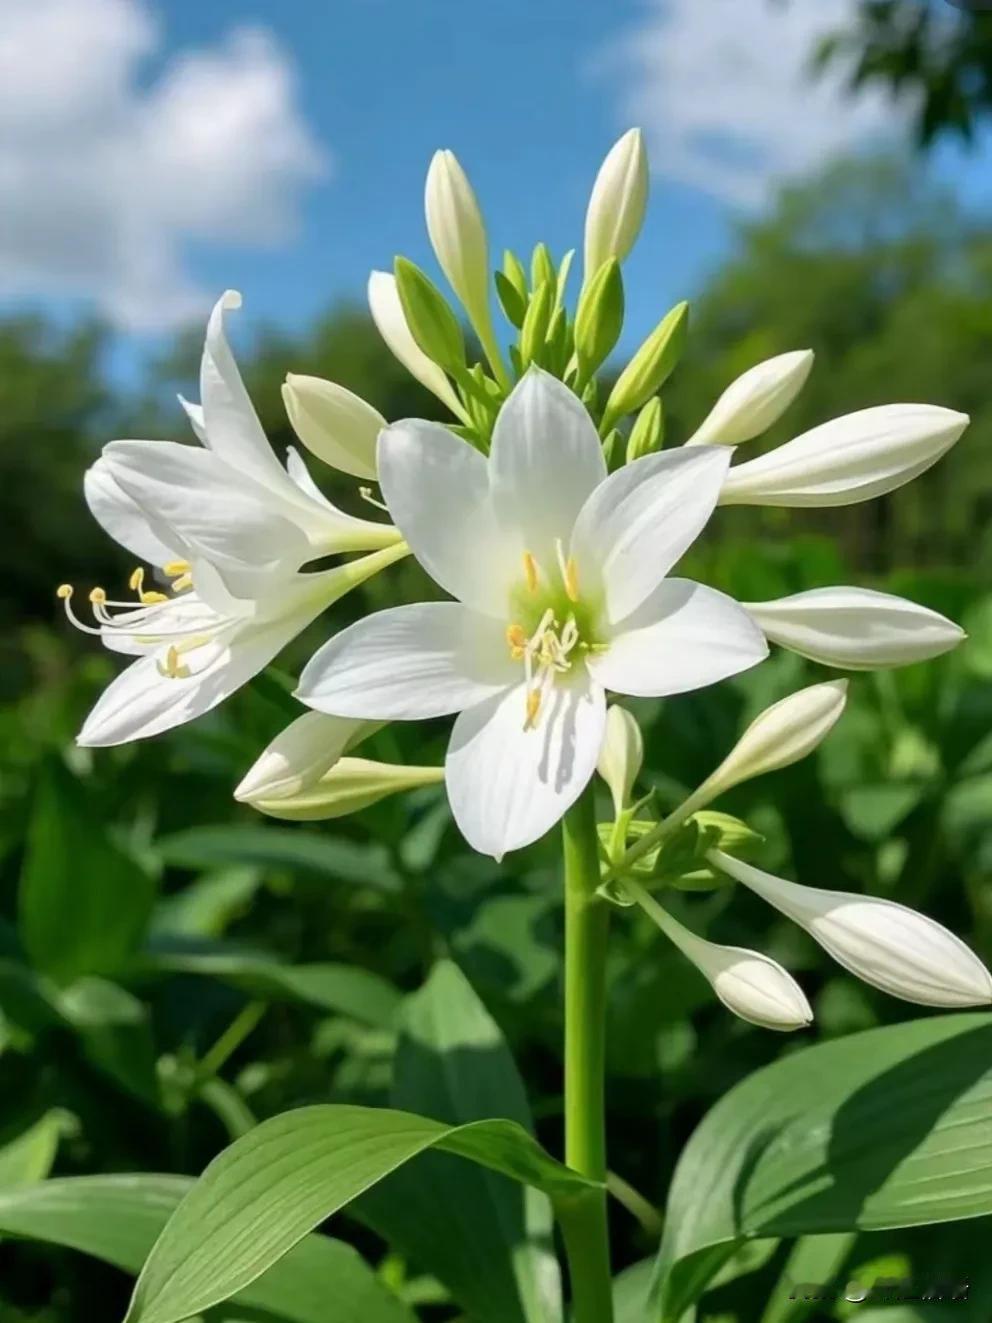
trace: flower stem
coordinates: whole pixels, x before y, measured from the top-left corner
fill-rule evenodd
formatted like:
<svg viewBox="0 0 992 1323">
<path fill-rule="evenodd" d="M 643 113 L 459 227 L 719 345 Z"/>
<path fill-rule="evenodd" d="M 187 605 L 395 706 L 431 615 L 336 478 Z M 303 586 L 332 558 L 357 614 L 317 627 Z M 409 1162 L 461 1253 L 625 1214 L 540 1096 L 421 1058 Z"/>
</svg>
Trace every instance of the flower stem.
<svg viewBox="0 0 992 1323">
<path fill-rule="evenodd" d="M 605 1181 L 607 1177 L 604 1099 L 606 971 L 609 906 L 597 893 L 600 872 L 593 786 L 589 787 L 566 815 L 563 824 L 566 923 L 565 938 L 565 1160 L 570 1167 L 604 1185 L 558 1202 L 557 1210 L 568 1255 L 572 1287 L 574 1323 L 611 1323 L 613 1315 Z"/>
</svg>

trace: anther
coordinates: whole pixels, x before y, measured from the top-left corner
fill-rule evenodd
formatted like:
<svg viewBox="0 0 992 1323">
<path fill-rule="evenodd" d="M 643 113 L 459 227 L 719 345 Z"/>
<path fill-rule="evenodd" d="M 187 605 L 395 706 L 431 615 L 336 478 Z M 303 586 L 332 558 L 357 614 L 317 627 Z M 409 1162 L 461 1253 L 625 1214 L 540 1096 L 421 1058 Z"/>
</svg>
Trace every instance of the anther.
<svg viewBox="0 0 992 1323">
<path fill-rule="evenodd" d="M 142 591 L 140 594 L 140 602 L 144 605 L 153 605 L 167 602 L 171 599 L 165 594 L 157 591 Z"/>
<path fill-rule="evenodd" d="M 137 567 L 132 573 L 129 579 L 129 588 L 133 591 L 140 593 L 145 573 L 143 567 Z"/>
<path fill-rule="evenodd" d="M 166 563 L 163 567 L 163 572 L 170 578 L 183 575 L 189 572 L 191 568 L 190 563 L 184 560 L 175 560 Z"/>
<path fill-rule="evenodd" d="M 511 624 L 506 631 L 506 639 L 511 651 L 512 660 L 518 660 L 523 657 L 528 643 L 527 637 L 522 627 L 518 624 Z"/>
<path fill-rule="evenodd" d="M 540 709 L 541 704 L 542 694 L 540 689 L 533 689 L 527 694 L 526 711 L 526 718 L 525 729 L 532 726 L 536 720 Z"/>
<path fill-rule="evenodd" d="M 537 563 L 533 555 L 528 551 L 524 551 L 523 556 L 524 571 L 527 585 L 529 592 L 535 592 L 538 586 L 538 581 L 539 575 Z"/>
<path fill-rule="evenodd" d="M 56 595 L 59 600 L 66 601 L 72 597 L 74 590 L 72 585 L 67 583 L 60 584 L 56 591 Z"/>
<path fill-rule="evenodd" d="M 94 587 L 89 594 L 89 600 L 92 605 L 104 605 L 107 600 L 107 595 L 105 590 L 100 587 Z"/>
<path fill-rule="evenodd" d="M 172 586 L 173 592 L 178 593 L 188 588 L 192 587 L 193 580 L 191 572 L 186 571 L 173 581 Z"/>
</svg>

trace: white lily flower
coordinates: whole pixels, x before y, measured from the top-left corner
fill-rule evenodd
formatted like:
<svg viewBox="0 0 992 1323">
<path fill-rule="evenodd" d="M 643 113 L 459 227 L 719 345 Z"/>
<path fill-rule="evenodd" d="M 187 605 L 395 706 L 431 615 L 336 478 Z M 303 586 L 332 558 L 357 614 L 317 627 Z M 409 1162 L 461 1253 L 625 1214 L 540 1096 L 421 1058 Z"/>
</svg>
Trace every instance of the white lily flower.
<svg viewBox="0 0 992 1323">
<path fill-rule="evenodd" d="M 234 792 L 234 797 L 240 801 L 275 800 L 296 795 L 312 787 L 344 755 L 379 728 L 380 723 L 328 716 L 322 713 L 307 712 L 295 720 L 269 744 L 243 778 Z"/>
<path fill-rule="evenodd" d="M 718 767 L 665 821 L 665 827 L 670 829 L 742 782 L 791 765 L 805 757 L 819 745 L 839 719 L 845 707 L 848 683 L 845 679 L 810 686 L 786 697 L 767 708 L 749 725 L 733 749 Z"/>
<path fill-rule="evenodd" d="M 376 445 L 379 432 L 386 424 L 386 420 L 375 408 L 353 392 L 331 381 L 299 374 L 288 374 L 281 391 L 288 417 L 297 435 L 314 455 L 332 467 L 355 477 L 375 480 L 376 476 Z"/>
<path fill-rule="evenodd" d="M 816 662 L 849 670 L 864 670 L 905 665 L 932 659 L 956 647 L 966 636 L 961 628 L 939 613 L 900 597 L 868 589 L 849 587 L 831 587 L 804 592 L 773 601 L 746 605 L 769 640 Z"/>
<path fill-rule="evenodd" d="M 385 502 L 420 563 L 457 601 L 398 607 L 359 621 L 326 644 L 304 670 L 298 695 L 308 705 L 335 715 L 383 719 L 417 719 L 457 713 L 445 769 L 449 801 L 462 832 L 474 847 L 497 858 L 542 836 L 575 800 L 595 770 L 605 733 L 605 689 L 633 695 L 675 694 L 702 687 L 753 666 L 768 654 L 764 636 L 737 603 L 708 587 L 664 576 L 701 532 L 715 505 L 730 456 L 724 448 L 707 447 L 649 455 L 608 476 L 596 428 L 577 397 L 545 372 L 531 369 L 500 410 L 488 460 L 439 424 L 413 420 L 392 425 L 379 436 L 379 475 Z"/>
<path fill-rule="evenodd" d="M 747 949 L 713 943 L 694 934 L 679 922 L 639 885 L 625 880 L 624 888 L 709 982 L 720 1001 L 733 1013 L 748 1022 L 767 1029 L 786 1032 L 804 1028 L 813 1022 L 813 1014 L 802 988 L 785 969 L 769 957 Z"/>
<path fill-rule="evenodd" d="M 776 422 L 796 398 L 810 374 L 814 360 L 813 350 L 802 350 L 783 354 L 757 364 L 737 378 L 724 392 L 699 428 L 686 444 L 724 444 L 734 446 L 759 436 Z"/>
<path fill-rule="evenodd" d="M 919 404 L 897 404 L 870 408 L 827 422 L 761 456 L 730 469 L 719 503 L 723 504 L 816 507 L 840 506 L 859 502 L 890 492 L 929 469 L 959 438 L 969 423 L 968 416 L 945 408 Z"/>
<path fill-rule="evenodd" d="M 584 242 L 584 283 L 588 282 L 608 258 L 613 257 L 622 262 L 631 250 L 641 229 L 646 209 L 649 185 L 648 163 L 641 130 L 634 128 L 625 133 L 611 149 L 602 163 L 592 190 L 586 216 Z"/>
<path fill-rule="evenodd" d="M 643 762 L 643 740 L 640 728 L 630 711 L 614 703 L 607 710 L 605 735 L 597 766 L 597 770 L 610 789 L 616 817 L 620 816 L 628 804 Z"/>
<path fill-rule="evenodd" d="M 397 360 L 424 386 L 446 405 L 456 417 L 467 424 L 469 417 L 442 369 L 428 357 L 416 342 L 407 322 L 394 277 L 390 272 L 372 271 L 368 284 L 368 298 L 371 315 L 382 338 Z"/>
<path fill-rule="evenodd" d="M 975 954 L 961 940 L 938 923 L 896 902 L 867 896 L 813 888 L 789 882 L 715 850 L 707 854 L 710 861 L 802 927 L 842 966 L 865 982 L 893 996 L 914 1003 L 941 1008 L 955 1008 L 992 1003 L 992 976 Z"/>
<path fill-rule="evenodd" d="M 201 372 L 202 406 L 185 406 L 204 448 L 154 441 L 111 442 L 84 479 L 90 511 L 113 538 L 157 571 L 160 585 L 149 589 L 141 566 L 130 577 L 134 599 L 112 601 L 102 588 L 90 593 L 94 622 L 86 625 L 74 613 L 68 584 L 58 590 L 69 616 L 81 628 L 100 637 L 109 649 L 140 658 L 109 686 L 86 720 L 78 742 L 88 745 L 110 745 L 158 734 L 210 710 L 259 671 L 329 604 L 407 552 L 395 527 L 355 518 L 336 509 L 313 483 L 295 451 L 284 470 L 267 443 L 224 337 L 222 312 L 240 301 L 230 292 L 216 306 L 209 322 Z M 320 573 L 300 573 L 306 563 L 326 554 L 379 548 L 374 554 Z"/>
</svg>

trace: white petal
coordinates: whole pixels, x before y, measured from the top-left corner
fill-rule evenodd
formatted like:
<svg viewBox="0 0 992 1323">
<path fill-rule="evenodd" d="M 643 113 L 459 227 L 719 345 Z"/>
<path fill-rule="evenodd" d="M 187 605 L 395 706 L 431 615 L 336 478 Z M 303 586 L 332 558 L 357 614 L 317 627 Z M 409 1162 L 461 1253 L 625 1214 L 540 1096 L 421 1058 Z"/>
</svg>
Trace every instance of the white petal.
<svg viewBox="0 0 992 1323">
<path fill-rule="evenodd" d="M 455 723 L 446 760 L 446 784 L 452 811 L 462 834 L 474 849 L 499 859 L 509 850 L 520 848 L 542 837 L 574 802 L 594 772 L 604 735 L 606 702 L 601 688 L 583 674 L 577 674 L 571 684 L 556 686 L 535 728 L 525 730 L 526 690 L 522 683 L 462 713 Z"/>
<path fill-rule="evenodd" d="M 503 404 L 495 425 L 490 460 L 493 505 L 500 525 L 513 534 L 513 554 L 518 563 L 523 550 L 529 551 L 547 570 L 556 564 L 556 538 L 566 545 L 583 504 L 604 480 L 607 472 L 598 433 L 585 407 L 569 389 L 541 369 L 531 368 Z"/>
<path fill-rule="evenodd" d="M 964 631 L 941 614 L 902 598 L 872 590 L 850 587 L 836 587 L 809 591 L 773 601 L 745 606 L 771 641 L 824 664 L 852 670 L 905 665 L 930 659 L 948 651 L 964 640 Z"/>
<path fill-rule="evenodd" d="M 859 502 L 891 491 L 930 468 L 959 438 L 969 422 L 967 415 L 930 405 L 900 404 L 866 409 L 825 423 L 762 456 L 730 470 L 721 497 L 721 504 L 753 504 L 779 506 L 836 506 Z"/>
<path fill-rule="evenodd" d="M 896 902 L 872 897 L 807 887 L 781 879 L 715 850 L 708 855 L 708 859 L 806 929 L 834 959 L 851 973 L 892 996 L 923 1005 L 954 1008 L 992 1003 L 992 976 L 970 949 L 940 924 Z"/>
<path fill-rule="evenodd" d="M 368 298 L 371 315 L 382 338 L 394 355 L 416 379 L 451 409 L 452 413 L 464 421 L 468 421 L 468 416 L 444 373 L 417 345 L 407 323 L 393 275 L 386 272 L 373 271 L 368 281 Z"/>
<path fill-rule="evenodd" d="M 288 374 L 282 391 L 287 413 L 294 430 L 310 451 L 326 463 L 343 472 L 365 479 L 376 479 L 375 459 L 377 436 L 387 422 L 379 412 L 359 396 L 334 382 L 306 375 Z"/>
<path fill-rule="evenodd" d="M 288 725 L 266 748 L 246 774 L 234 792 L 235 799 L 248 802 L 260 799 L 272 800 L 296 795 L 313 785 L 351 748 L 377 728 L 377 724 L 359 719 L 337 717 L 315 712 L 307 712 Z"/>
<path fill-rule="evenodd" d="M 622 622 L 604 652 L 591 654 L 587 663 L 591 672 L 606 689 L 634 696 L 661 696 L 686 692 L 711 685 L 756 665 L 769 654 L 766 641 L 745 610 L 725 594 L 687 580 L 665 580 L 634 614 Z"/>
<path fill-rule="evenodd" d="M 447 592 L 474 608 L 505 620 L 510 576 L 519 565 L 497 526 L 490 497 L 487 464 L 482 454 L 438 423 L 409 420 L 391 425 L 379 435 L 378 461 L 381 489 L 392 519 L 425 569 Z"/>
<path fill-rule="evenodd" d="M 493 619 L 471 611 L 455 602 L 407 605 L 375 613 L 342 631 L 321 647 L 303 671 L 296 696 L 307 705 L 334 715 L 380 719 L 417 719 L 452 714 L 502 690 L 520 675 L 520 666 L 511 661 L 503 627 Z"/>
<path fill-rule="evenodd" d="M 700 447 L 646 456 L 616 471 L 592 495 L 579 513 L 570 548 L 577 562 L 579 583 L 602 583 L 609 621 L 615 626 L 637 609 L 700 534 L 714 509 L 730 459 L 730 451 L 722 447 Z"/>
<path fill-rule="evenodd" d="M 315 552 L 344 552 L 356 550 L 372 550 L 394 545 L 402 539 L 399 531 L 388 522 L 360 519 L 337 508 L 315 483 L 303 458 L 295 447 L 288 446 L 286 457 L 286 467 L 289 477 L 314 506 L 319 522 L 319 528 L 310 527 L 311 543 Z"/>
<path fill-rule="evenodd" d="M 87 503 L 94 517 L 112 538 L 142 561 L 160 567 L 172 560 L 186 559 L 188 549 L 181 537 L 162 518 L 149 515 L 117 482 L 106 460 L 102 457 L 85 473 L 84 490 Z"/>
<path fill-rule="evenodd" d="M 809 349 L 779 355 L 756 365 L 737 378 L 724 392 L 698 430 L 686 444 L 716 444 L 737 445 L 752 439 L 768 429 L 784 413 L 803 387 L 813 366 L 814 354 Z"/>
<path fill-rule="evenodd" d="M 209 448 L 209 441 L 206 430 L 203 409 L 201 405 L 191 402 L 179 393 L 178 398 L 181 406 L 185 412 L 196 437 L 205 447 Z"/>
</svg>

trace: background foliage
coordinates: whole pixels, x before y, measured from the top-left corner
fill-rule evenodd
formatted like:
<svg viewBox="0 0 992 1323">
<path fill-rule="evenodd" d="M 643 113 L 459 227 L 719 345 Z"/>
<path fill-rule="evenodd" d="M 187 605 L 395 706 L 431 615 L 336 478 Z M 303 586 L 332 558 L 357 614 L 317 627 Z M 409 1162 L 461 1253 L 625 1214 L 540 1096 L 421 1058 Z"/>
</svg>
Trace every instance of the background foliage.
<svg viewBox="0 0 992 1323">
<path fill-rule="evenodd" d="M 435 788 L 320 829 L 265 822 L 232 802 L 231 787 L 295 709 L 277 673 L 255 684 L 208 718 L 152 743 L 96 753 L 74 748 L 72 735 L 115 663 L 61 624 L 52 593 L 63 578 L 118 584 L 129 570 L 89 518 L 80 495 L 81 470 L 114 435 L 183 436 L 173 385 L 190 392 L 199 339 L 181 343 L 123 400 L 104 375 L 105 335 L 97 325 L 65 330 L 25 318 L 0 326 L 0 519 L 7 530 L 0 721 L 0 1234 L 0 1319 L 54 1323 L 122 1315 L 131 1284 L 128 1274 L 75 1251 L 68 1230 L 58 1248 L 26 1239 L 6 1194 L 45 1176 L 103 1175 L 91 1211 L 121 1199 L 114 1173 L 163 1173 L 142 1215 L 155 1225 L 213 1154 L 260 1119 L 301 1104 L 391 1102 L 457 1121 L 460 1075 L 440 1094 L 427 1066 L 440 1041 L 465 1055 L 474 1081 L 506 1038 L 527 1088 L 489 1106 L 503 1116 L 532 1116 L 540 1139 L 560 1152 L 560 878 L 553 839 L 497 864 L 467 853 Z M 671 440 L 687 435 L 728 381 L 761 357 L 812 346 L 818 365 L 802 399 L 761 447 L 843 411 L 895 400 L 924 400 L 971 412 L 972 429 L 935 471 L 879 503 L 830 512 L 722 510 L 686 567 L 747 601 L 846 580 L 900 591 L 963 622 L 971 637 L 955 655 L 926 666 L 853 679 L 848 714 L 815 758 L 735 791 L 721 804 L 763 833 L 762 865 L 820 885 L 891 895 L 937 916 L 992 960 L 992 567 L 991 231 L 973 225 L 898 160 L 842 166 L 784 196 L 769 219 L 741 230 L 735 253 L 694 305 L 690 349 L 667 398 Z M 641 1197 L 612 1207 L 618 1268 L 652 1255 L 674 1156 L 714 1101 L 752 1070 L 797 1046 L 733 1020 L 661 935 L 632 911 L 618 916 L 613 934 L 609 1047 L 610 1165 Z M 983 1219 L 943 1229 L 808 1238 L 734 1264 L 701 1313 L 713 1322 L 848 1317 L 850 1305 L 797 1306 L 774 1295 L 784 1265 L 799 1280 L 842 1282 L 873 1263 L 890 1276 L 978 1278 L 989 1224 Z M 432 416 L 435 406 L 387 355 L 362 311 L 339 307 L 296 339 L 260 330 L 244 365 L 249 387 L 277 449 L 291 442 L 278 391 L 287 369 L 334 377 L 394 416 Z M 715 765 L 756 711 L 822 672 L 784 652 L 757 671 L 701 695 L 634 705 L 647 730 L 647 778 L 670 805 Z M 807 1042 L 920 1015 L 844 977 L 798 930 L 730 887 L 680 899 L 680 914 L 701 934 L 766 951 L 800 973 L 818 1016 Z M 411 1320 L 400 1299 L 434 1321 L 461 1316 L 435 1278 L 429 1238 L 393 1234 L 388 1186 L 330 1226 L 377 1265 L 373 1319 Z M 377 605 L 429 595 L 429 583 L 408 562 L 340 604 L 279 662 L 291 676 L 328 630 Z M 370 756 L 440 762 L 448 723 L 391 726 L 373 738 Z M 490 1011 L 447 1023 L 431 970 L 449 956 Z M 425 1205 L 426 1219 L 447 1199 L 447 1156 L 429 1154 L 436 1198 Z M 500 1187 L 478 1175 L 477 1217 L 500 1217 Z M 948 1319 L 988 1318 L 981 1302 L 946 1306 Z M 103 1257 L 133 1271 L 134 1241 Z M 891 1323 L 912 1323 L 907 1305 L 878 1313 Z M 265 1296 L 244 1303 L 252 1318 L 273 1307 Z M 355 502 L 353 489 L 331 483 L 337 500 Z M 489 1301 L 507 1286 L 494 1267 Z"/>
</svg>

